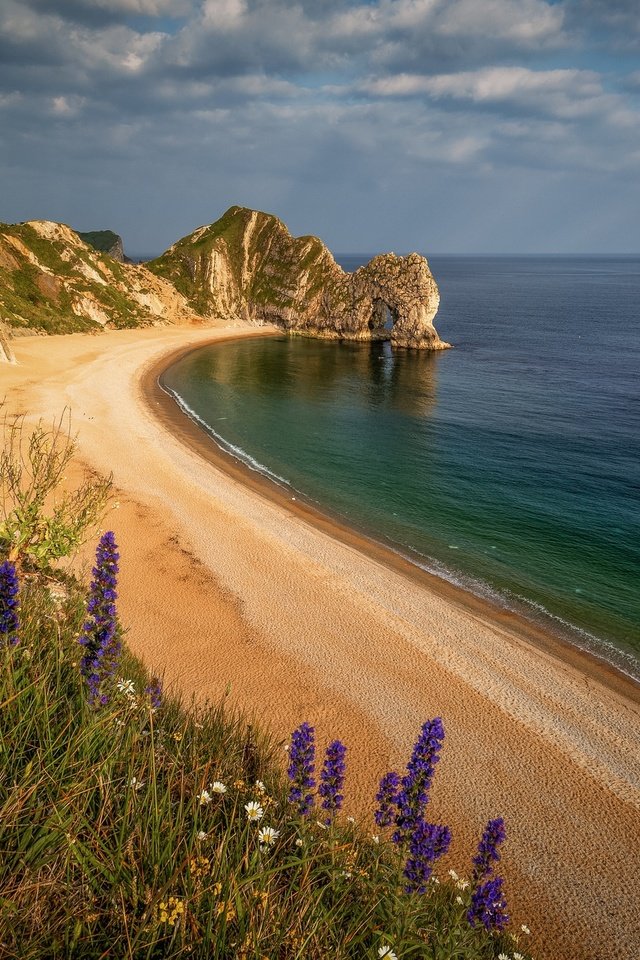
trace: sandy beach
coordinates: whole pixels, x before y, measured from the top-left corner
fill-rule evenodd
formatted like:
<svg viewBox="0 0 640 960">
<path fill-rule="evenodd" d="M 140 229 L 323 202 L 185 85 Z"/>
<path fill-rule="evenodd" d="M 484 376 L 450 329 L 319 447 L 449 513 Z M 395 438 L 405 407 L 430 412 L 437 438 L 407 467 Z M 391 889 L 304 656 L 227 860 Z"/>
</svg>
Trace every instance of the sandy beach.
<svg viewBox="0 0 640 960">
<path fill-rule="evenodd" d="M 517 619 L 438 580 L 269 485 L 221 454 L 157 386 L 157 376 L 172 355 L 218 338 L 256 335 L 256 329 L 170 327 L 13 341 L 17 365 L 0 364 L 0 393 L 10 410 L 50 421 L 70 407 L 81 462 L 103 473 L 113 473 L 119 503 L 104 523 L 115 531 L 122 555 L 119 610 L 130 648 L 186 695 L 216 700 L 228 690 L 229 701 L 250 711 L 284 740 L 303 719 L 315 724 L 320 747 L 338 735 L 349 746 L 349 795 L 352 812 L 365 817 L 382 772 L 403 766 L 423 720 L 439 715 L 445 722 L 446 742 L 432 792 L 431 817 L 451 826 L 455 843 L 440 872 L 452 867 L 465 876 L 482 827 L 489 817 L 504 816 L 507 830 L 503 862 L 515 932 L 526 922 L 533 932 L 519 944 L 543 960 L 637 960 L 640 948 L 640 688 L 588 656 L 568 648 Z"/>
</svg>

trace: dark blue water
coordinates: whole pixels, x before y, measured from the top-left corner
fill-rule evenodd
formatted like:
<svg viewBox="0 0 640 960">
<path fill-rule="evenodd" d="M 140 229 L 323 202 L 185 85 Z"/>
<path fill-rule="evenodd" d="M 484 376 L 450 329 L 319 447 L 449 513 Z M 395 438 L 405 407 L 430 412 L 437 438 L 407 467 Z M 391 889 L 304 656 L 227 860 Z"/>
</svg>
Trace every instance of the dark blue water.
<svg viewBox="0 0 640 960">
<path fill-rule="evenodd" d="M 640 388 L 640 258 L 432 257 L 429 261 L 442 293 L 436 329 L 455 349 L 437 354 L 392 350 L 388 344 L 340 343 L 281 337 L 223 344 L 198 350 L 170 369 L 162 381 L 228 450 L 355 525 L 385 539 L 426 568 L 540 622 L 640 678 Z M 343 267 L 353 269 L 368 258 L 342 257 Z"/>
</svg>

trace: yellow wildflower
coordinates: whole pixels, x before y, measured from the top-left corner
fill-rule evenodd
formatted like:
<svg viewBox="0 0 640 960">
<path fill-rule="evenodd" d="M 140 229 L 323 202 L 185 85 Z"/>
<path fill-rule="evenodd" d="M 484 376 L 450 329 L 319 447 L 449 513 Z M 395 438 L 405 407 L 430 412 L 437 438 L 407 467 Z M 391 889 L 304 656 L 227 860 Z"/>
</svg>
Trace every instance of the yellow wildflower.
<svg viewBox="0 0 640 960">
<path fill-rule="evenodd" d="M 225 919 L 227 923 L 231 922 L 236 916 L 236 911 L 234 905 L 229 901 L 222 901 L 217 904 L 216 911 L 218 917 L 225 913 Z"/>
<path fill-rule="evenodd" d="M 184 903 L 178 898 L 171 896 L 165 901 L 161 901 L 158 906 L 158 921 L 161 923 L 167 923 L 173 927 L 179 919 L 184 913 Z"/>
</svg>

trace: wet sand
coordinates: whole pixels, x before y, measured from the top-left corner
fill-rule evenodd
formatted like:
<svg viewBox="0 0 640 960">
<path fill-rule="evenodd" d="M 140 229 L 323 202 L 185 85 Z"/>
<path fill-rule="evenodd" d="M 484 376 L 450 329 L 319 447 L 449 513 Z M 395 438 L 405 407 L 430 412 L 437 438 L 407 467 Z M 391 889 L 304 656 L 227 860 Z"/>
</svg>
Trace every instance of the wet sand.
<svg viewBox="0 0 640 960">
<path fill-rule="evenodd" d="M 349 793 L 352 809 L 364 816 L 381 773 L 404 762 L 421 724 L 431 716 L 442 715 L 448 735 L 432 791 L 431 814 L 454 830 L 454 846 L 441 871 L 451 866 L 464 876 L 484 821 L 499 814 L 505 817 L 508 835 L 503 862 L 514 922 L 528 922 L 533 934 L 519 944 L 539 957 L 637 960 L 640 926 L 637 878 L 640 868 L 640 694 L 633 682 L 518 619 L 419 570 L 384 548 L 326 518 L 224 455 L 157 386 L 157 376 L 172 355 L 219 337 L 256 334 L 256 330 L 166 328 L 14 341 L 19 366 L 0 365 L 0 391 L 11 409 L 51 419 L 69 405 L 83 461 L 104 473 L 113 472 L 121 506 L 107 517 L 121 547 L 120 611 L 132 649 L 188 696 L 217 699 L 230 687 L 229 700 L 253 712 L 282 739 L 303 719 L 315 724 L 320 745 L 338 735 L 349 744 Z"/>
</svg>

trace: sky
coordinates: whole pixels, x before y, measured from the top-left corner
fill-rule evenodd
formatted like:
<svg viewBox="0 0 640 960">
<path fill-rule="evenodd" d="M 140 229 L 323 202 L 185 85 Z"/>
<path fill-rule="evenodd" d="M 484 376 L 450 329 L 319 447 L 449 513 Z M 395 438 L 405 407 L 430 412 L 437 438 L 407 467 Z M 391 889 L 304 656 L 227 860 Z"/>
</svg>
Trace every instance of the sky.
<svg viewBox="0 0 640 960">
<path fill-rule="evenodd" d="M 60 220 L 79 230 L 111 229 L 122 235 L 127 253 L 155 254 L 236 204 L 276 213 L 296 235 L 316 234 L 335 252 L 508 253 L 640 253 L 640 3 L 636 0 L 191 0 L 0 0 L 0 221 Z"/>
</svg>

